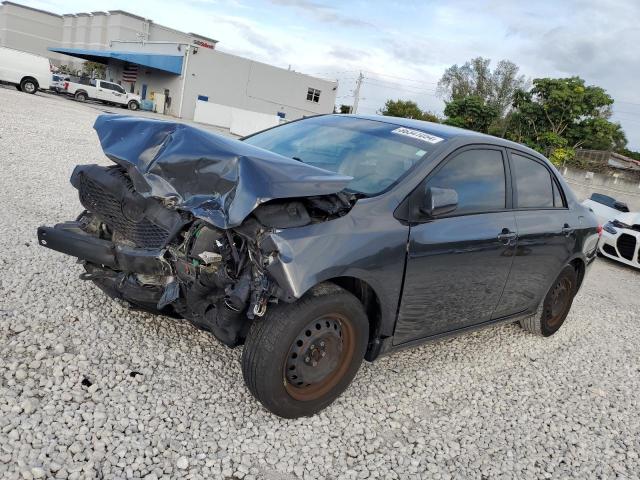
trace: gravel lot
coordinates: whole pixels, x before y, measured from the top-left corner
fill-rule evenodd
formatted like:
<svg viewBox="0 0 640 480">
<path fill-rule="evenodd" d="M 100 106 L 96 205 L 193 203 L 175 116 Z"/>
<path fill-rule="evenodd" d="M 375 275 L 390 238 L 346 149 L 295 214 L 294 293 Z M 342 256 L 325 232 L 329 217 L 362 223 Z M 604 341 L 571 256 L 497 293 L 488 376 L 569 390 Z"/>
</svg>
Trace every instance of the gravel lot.
<svg viewBox="0 0 640 480">
<path fill-rule="evenodd" d="M 132 311 L 106 297 L 90 283 L 77 279 L 81 269 L 71 258 L 36 245 L 36 227 L 74 218 L 81 209 L 68 178 L 75 163 L 105 162 L 92 126 L 99 109 L 46 95 L 31 96 L 0 87 L 0 205 L 0 477 L 4 479 L 59 478 L 425 478 L 638 478 L 640 443 L 640 273 L 600 259 L 592 269 L 563 329 L 547 340 L 527 334 L 515 325 L 497 327 L 428 345 L 365 364 L 346 394 L 321 414 L 309 419 L 281 420 L 261 408 L 244 387 L 239 364 L 240 350 L 226 349 L 211 336 L 177 320 Z"/>
</svg>

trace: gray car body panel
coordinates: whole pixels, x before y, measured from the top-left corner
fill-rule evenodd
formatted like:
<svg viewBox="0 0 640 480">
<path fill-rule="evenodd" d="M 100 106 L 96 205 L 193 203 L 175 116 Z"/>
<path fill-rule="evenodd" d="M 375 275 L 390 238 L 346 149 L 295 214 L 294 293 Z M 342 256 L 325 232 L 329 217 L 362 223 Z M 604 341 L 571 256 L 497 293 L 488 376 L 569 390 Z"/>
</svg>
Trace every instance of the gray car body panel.
<svg viewBox="0 0 640 480">
<path fill-rule="evenodd" d="M 331 194 L 343 190 L 352 178 L 308 165 L 227 137 L 210 133 L 181 123 L 137 118 L 119 115 L 102 115 L 97 118 L 94 126 L 105 154 L 113 161 L 127 170 L 137 192 L 143 196 L 162 199 L 176 209 L 187 211 L 219 228 L 229 228 L 239 225 L 259 204 L 275 199 Z"/>
</svg>

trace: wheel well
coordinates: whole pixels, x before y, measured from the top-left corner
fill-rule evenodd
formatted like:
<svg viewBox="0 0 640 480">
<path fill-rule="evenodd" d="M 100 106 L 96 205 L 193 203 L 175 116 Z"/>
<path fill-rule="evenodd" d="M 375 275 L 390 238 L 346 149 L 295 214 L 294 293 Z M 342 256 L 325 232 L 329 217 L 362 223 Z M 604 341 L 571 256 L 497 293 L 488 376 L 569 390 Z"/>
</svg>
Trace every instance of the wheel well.
<svg viewBox="0 0 640 480">
<path fill-rule="evenodd" d="M 26 76 L 21 79 L 20 84 L 27 80 L 32 80 L 36 85 L 37 88 L 39 85 L 38 81 L 33 77 L 29 76 Z"/>
<path fill-rule="evenodd" d="M 578 258 L 576 258 L 570 262 L 570 265 L 572 265 L 576 272 L 577 276 L 577 285 L 576 292 L 580 287 L 584 278 L 585 272 L 585 265 L 582 259 Z"/>
<path fill-rule="evenodd" d="M 363 305 L 369 321 L 369 342 L 368 351 L 372 346 L 374 341 L 380 336 L 381 316 L 381 307 L 379 299 L 377 295 L 371 286 L 363 280 L 353 277 L 337 277 L 327 280 L 327 281 L 335 284 L 348 291 L 358 298 Z"/>
</svg>

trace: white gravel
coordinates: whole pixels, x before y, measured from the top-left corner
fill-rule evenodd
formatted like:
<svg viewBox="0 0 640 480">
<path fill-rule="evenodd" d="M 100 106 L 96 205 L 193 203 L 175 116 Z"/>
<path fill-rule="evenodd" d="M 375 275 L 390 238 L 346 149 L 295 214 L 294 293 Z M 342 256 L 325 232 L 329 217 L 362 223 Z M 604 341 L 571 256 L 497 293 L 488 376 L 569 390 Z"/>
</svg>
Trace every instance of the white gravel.
<svg viewBox="0 0 640 480">
<path fill-rule="evenodd" d="M 36 245 L 36 227 L 74 218 L 81 208 L 68 178 L 75 163 L 105 162 L 92 127 L 98 109 L 43 95 L 31 96 L 0 87 L 0 409 L 0 479 L 61 478 L 150 478 L 288 478 L 638 478 L 640 443 L 640 273 L 600 259 L 594 266 L 563 329 L 549 340 L 535 337 L 512 325 L 493 328 L 396 354 L 363 366 L 352 386 L 335 404 L 313 418 L 283 421 L 261 408 L 244 387 L 239 366 L 240 350 L 228 350 L 211 336 L 177 320 L 131 311 L 106 297 L 90 283 L 79 281 L 80 267 L 70 258 Z"/>
</svg>

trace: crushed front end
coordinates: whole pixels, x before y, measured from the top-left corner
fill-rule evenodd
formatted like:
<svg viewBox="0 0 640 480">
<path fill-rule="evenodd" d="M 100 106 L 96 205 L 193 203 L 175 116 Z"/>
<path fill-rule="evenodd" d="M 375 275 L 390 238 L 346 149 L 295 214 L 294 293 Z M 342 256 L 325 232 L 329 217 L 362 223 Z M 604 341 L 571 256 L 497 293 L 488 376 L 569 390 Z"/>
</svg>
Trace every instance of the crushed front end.
<svg viewBox="0 0 640 480">
<path fill-rule="evenodd" d="M 241 344 L 253 318 L 265 315 L 269 303 L 295 300 L 290 288 L 282 288 L 268 273 L 267 268 L 280 254 L 270 241 L 262 241 L 278 229 L 302 226 L 343 215 L 352 207 L 353 199 L 340 190 L 350 179 L 260 150 L 237 141 L 223 138 L 180 124 L 112 116 L 99 118 L 95 125 L 104 150 L 115 166 L 84 165 L 76 167 L 71 177 L 84 210 L 76 220 L 38 229 L 38 240 L 41 245 L 78 258 L 85 270 L 80 278 L 92 281 L 111 297 L 123 299 L 138 308 L 186 319 L 211 332 L 227 346 Z M 299 196 L 302 190 L 312 195 Z"/>
</svg>

